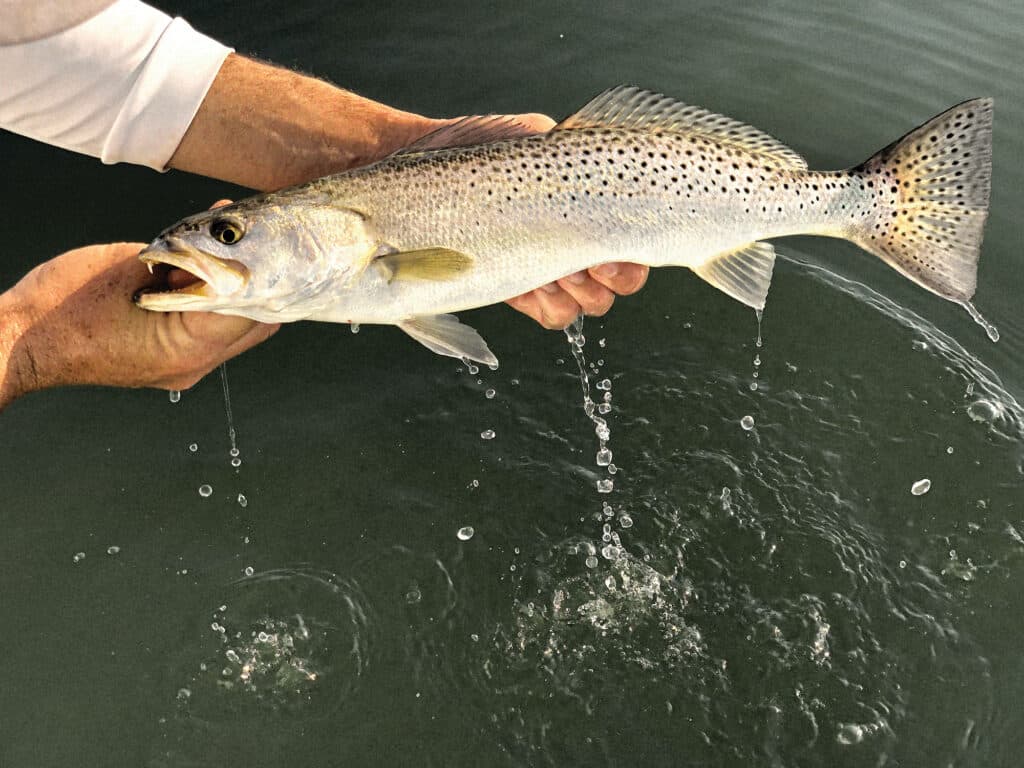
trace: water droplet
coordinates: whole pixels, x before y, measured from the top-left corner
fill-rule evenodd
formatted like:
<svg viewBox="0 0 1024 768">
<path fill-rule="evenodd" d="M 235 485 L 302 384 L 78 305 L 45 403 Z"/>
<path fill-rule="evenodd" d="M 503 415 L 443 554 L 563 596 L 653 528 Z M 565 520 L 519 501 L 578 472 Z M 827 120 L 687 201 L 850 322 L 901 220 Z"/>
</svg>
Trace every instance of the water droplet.
<svg viewBox="0 0 1024 768">
<path fill-rule="evenodd" d="M 480 437 L 485 440 L 491 440 L 496 437 L 496 433 L 492 429 L 488 429 L 480 433 Z"/>
<path fill-rule="evenodd" d="M 907 561 L 901 559 L 898 564 L 900 569 L 905 569 L 907 566 Z"/>
<path fill-rule="evenodd" d="M 619 517 L 618 521 L 620 526 L 624 529 L 629 529 L 633 524 L 633 520 L 628 514 L 624 513 Z"/>
<path fill-rule="evenodd" d="M 480 484 L 478 479 L 473 479 L 467 486 L 467 488 L 478 488 Z"/>
<path fill-rule="evenodd" d="M 606 414 L 610 412 L 612 407 L 610 403 L 606 402 L 601 402 L 597 407 L 597 412 L 601 414 Z"/>
<path fill-rule="evenodd" d="M 757 391 L 758 389 L 758 384 L 756 381 L 752 381 L 749 385 L 749 390 L 752 391 Z"/>
<path fill-rule="evenodd" d="M 998 329 L 992 324 L 988 322 L 974 306 L 971 302 L 961 302 L 963 306 L 974 321 L 984 329 L 987 335 L 992 342 L 998 342 L 1000 337 Z"/>
<path fill-rule="evenodd" d="M 464 541 L 469 541 L 473 537 L 475 532 L 473 526 L 464 526 L 458 530 L 456 535 L 459 540 Z"/>
<path fill-rule="evenodd" d="M 605 348 L 606 344 L 606 339 L 604 338 L 600 338 L 598 342 L 600 348 Z"/>
<path fill-rule="evenodd" d="M 496 394 L 495 390 L 492 388 L 491 389 L 487 389 L 485 393 L 485 397 L 488 399 L 492 399 L 494 398 Z"/>
<path fill-rule="evenodd" d="M 467 370 L 469 374 L 474 375 L 478 374 L 479 370 L 479 367 L 470 361 L 466 361 Z"/>
<path fill-rule="evenodd" d="M 920 496 L 925 494 L 931 489 L 931 483 L 930 479 L 924 478 L 913 483 L 911 487 L 911 493 L 916 496 Z"/>
<path fill-rule="evenodd" d="M 761 359 L 759 355 L 760 354 L 756 355 L 755 356 L 753 363 L 755 367 L 759 367 L 761 364 Z"/>
<path fill-rule="evenodd" d="M 613 491 L 614 487 L 614 481 L 608 478 L 604 478 L 597 481 L 596 486 L 599 493 L 609 493 Z"/>
<path fill-rule="evenodd" d="M 496 371 L 500 368 L 499 363 L 495 362 L 496 363 L 489 363 L 487 367 L 490 371 Z"/>
<path fill-rule="evenodd" d="M 519 386 L 520 382 L 517 378 L 513 378 L 510 382 L 512 386 Z"/>
<path fill-rule="evenodd" d="M 108 555 L 117 555 L 120 551 L 120 547 L 115 545 L 111 545 L 106 550 Z"/>
<path fill-rule="evenodd" d="M 236 468 L 242 465 L 242 461 L 241 459 L 236 457 L 237 458 L 232 458 L 230 461 L 231 466 Z"/>
<path fill-rule="evenodd" d="M 190 689 L 186 688 L 182 688 L 177 691 L 176 697 L 178 701 L 183 702 L 187 701 L 191 697 L 191 693 Z"/>
<path fill-rule="evenodd" d="M 608 473 L 613 475 L 617 473 L 618 469 L 618 468 L 614 463 L 610 463 L 607 468 Z"/>
<path fill-rule="evenodd" d="M 254 572 L 254 568 L 251 566 L 246 566 L 243 572 L 245 576 L 249 577 L 253 576 Z"/>
<path fill-rule="evenodd" d="M 955 452 L 953 446 L 948 446 L 946 450 L 946 453 L 951 455 Z"/>
<path fill-rule="evenodd" d="M 601 553 L 603 558 L 607 560 L 616 560 L 619 554 L 619 550 L 614 544 L 609 544 L 601 549 Z"/>
<path fill-rule="evenodd" d="M 172 390 L 168 392 L 169 400 L 172 403 L 176 403 L 180 401 L 181 395 L 180 391 Z"/>
<path fill-rule="evenodd" d="M 229 455 L 232 457 L 238 457 L 240 454 L 239 448 L 238 450 L 237 447 L 232 447 L 229 451 Z"/>
<path fill-rule="evenodd" d="M 595 385 L 597 389 L 602 391 L 611 389 L 611 381 L 606 378 L 599 381 Z"/>
<path fill-rule="evenodd" d="M 206 498 L 212 495 L 213 490 L 211 485 L 207 484 L 204 484 L 199 487 L 198 492 L 201 497 Z"/>
<path fill-rule="evenodd" d="M 85 559 L 86 555 L 84 552 L 77 552 L 73 557 L 73 563 L 78 563 Z"/>
<path fill-rule="evenodd" d="M 246 496 L 240 492 L 237 497 L 237 503 L 243 508 L 247 507 L 248 502 Z"/>
<path fill-rule="evenodd" d="M 752 430 L 755 425 L 754 419 L 751 415 L 746 415 L 741 418 L 740 424 L 743 430 L 748 431 Z"/>
<path fill-rule="evenodd" d="M 360 324 L 356 323 L 352 323 L 351 325 L 350 323 L 350 329 L 353 334 L 355 334 L 359 333 L 360 329 Z"/>
<path fill-rule="evenodd" d="M 198 451 L 198 444 L 196 443 L 191 443 L 188 448 L 189 451 L 194 453 Z"/>
<path fill-rule="evenodd" d="M 474 633 L 470 634 L 470 639 L 474 642 L 479 642 L 480 638 L 478 634 Z"/>
<path fill-rule="evenodd" d="M 928 345 L 925 341 L 919 340 L 914 340 L 912 343 L 912 349 L 916 351 L 924 351 L 928 349 Z"/>
<path fill-rule="evenodd" d="M 590 554 L 585 560 L 585 565 L 589 568 L 595 568 L 598 564 L 598 560 L 596 556 Z"/>
<path fill-rule="evenodd" d="M 601 447 L 596 456 L 596 462 L 598 466 L 608 466 L 611 462 L 613 454 L 610 450 L 605 447 Z"/>
</svg>

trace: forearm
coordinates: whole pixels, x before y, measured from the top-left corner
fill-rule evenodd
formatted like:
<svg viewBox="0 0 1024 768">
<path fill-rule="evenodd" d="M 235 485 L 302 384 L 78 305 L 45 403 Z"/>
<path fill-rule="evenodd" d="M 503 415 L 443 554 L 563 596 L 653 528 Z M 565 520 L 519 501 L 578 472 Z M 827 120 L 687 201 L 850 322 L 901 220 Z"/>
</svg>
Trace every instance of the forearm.
<svg viewBox="0 0 1024 768">
<path fill-rule="evenodd" d="M 444 123 L 383 105 L 310 77 L 232 54 L 228 57 L 170 162 L 171 167 L 259 189 L 274 189 L 372 162 L 407 144 Z"/>
</svg>

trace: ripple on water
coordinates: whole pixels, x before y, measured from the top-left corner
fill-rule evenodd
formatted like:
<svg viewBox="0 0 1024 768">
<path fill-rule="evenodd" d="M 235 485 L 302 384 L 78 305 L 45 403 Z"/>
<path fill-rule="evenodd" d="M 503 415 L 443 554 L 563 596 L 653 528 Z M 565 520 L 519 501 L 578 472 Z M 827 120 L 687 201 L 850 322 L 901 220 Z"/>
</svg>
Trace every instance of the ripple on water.
<svg viewBox="0 0 1024 768">
<path fill-rule="evenodd" d="M 374 626 L 360 585 L 325 571 L 280 569 L 241 579 L 231 584 L 185 638 L 184 649 L 170 673 L 175 682 L 177 712 L 168 727 L 182 753 L 171 753 L 177 760 L 197 760 L 199 765 L 244 737 L 247 750 L 258 752 L 262 737 L 270 747 L 279 741 L 278 729 L 292 729 L 296 720 L 306 723 L 333 719 L 354 695 L 373 658 Z M 262 724 L 258 730 L 251 726 L 256 720 Z"/>
</svg>

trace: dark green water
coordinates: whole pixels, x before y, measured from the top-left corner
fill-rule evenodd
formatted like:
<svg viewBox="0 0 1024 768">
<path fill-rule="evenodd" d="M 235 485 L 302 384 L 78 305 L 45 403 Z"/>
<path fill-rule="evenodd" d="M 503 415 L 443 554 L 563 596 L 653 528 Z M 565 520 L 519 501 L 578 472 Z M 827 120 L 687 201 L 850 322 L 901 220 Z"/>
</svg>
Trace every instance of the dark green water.
<svg viewBox="0 0 1024 768">
<path fill-rule="evenodd" d="M 466 314 L 502 360 L 501 370 L 469 373 L 390 329 L 297 324 L 229 366 L 241 467 L 232 468 L 220 383 L 214 375 L 172 405 L 164 393 L 86 389 L 49 392 L 21 400 L 0 418 L 0 766 L 63 766 L 635 765 L 668 766 L 1018 766 L 1023 742 L 1021 631 L 1024 626 L 1024 385 L 1021 253 L 1024 9 L 1014 4 L 792 2 L 487 4 L 164 3 L 237 49 L 327 77 L 387 102 L 436 115 L 535 110 L 562 116 L 608 85 L 633 82 L 747 121 L 778 136 L 820 169 L 852 165 L 944 107 L 975 95 L 996 97 L 994 194 L 975 303 L 1003 332 L 994 346 L 960 309 L 930 296 L 846 243 L 809 239 L 784 241 L 758 350 L 753 314 L 679 270 L 664 270 L 603 320 L 586 321 L 584 353 L 594 400 L 612 392 L 608 445 L 619 468 L 611 494 L 598 494 L 597 436 L 584 411 L 578 371 L 567 341 L 500 306 Z M 239 190 L 184 175 L 108 167 L 5 134 L 0 139 L 2 286 L 51 255 L 88 242 L 148 239 L 169 222 Z M 911 484 L 928 477 L 930 492 L 912 496 Z"/>
</svg>

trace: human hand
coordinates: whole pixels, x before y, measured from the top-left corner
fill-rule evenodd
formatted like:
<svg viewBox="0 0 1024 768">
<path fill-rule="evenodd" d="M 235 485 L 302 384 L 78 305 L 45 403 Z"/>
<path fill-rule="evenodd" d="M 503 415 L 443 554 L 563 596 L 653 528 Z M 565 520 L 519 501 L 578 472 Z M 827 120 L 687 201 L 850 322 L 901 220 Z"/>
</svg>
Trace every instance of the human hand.
<svg viewBox="0 0 1024 768">
<path fill-rule="evenodd" d="M 268 338 L 280 327 L 212 313 L 160 313 L 143 311 L 131 301 L 139 289 L 172 287 L 182 282 L 181 275 L 151 274 L 138 259 L 142 243 L 117 243 L 76 248 L 35 268 L 11 289 L 0 296 L 0 314 L 4 319 L 5 332 L 0 335 L 0 409 L 22 394 L 49 387 L 80 384 L 187 389 L 217 365 Z"/>
</svg>

